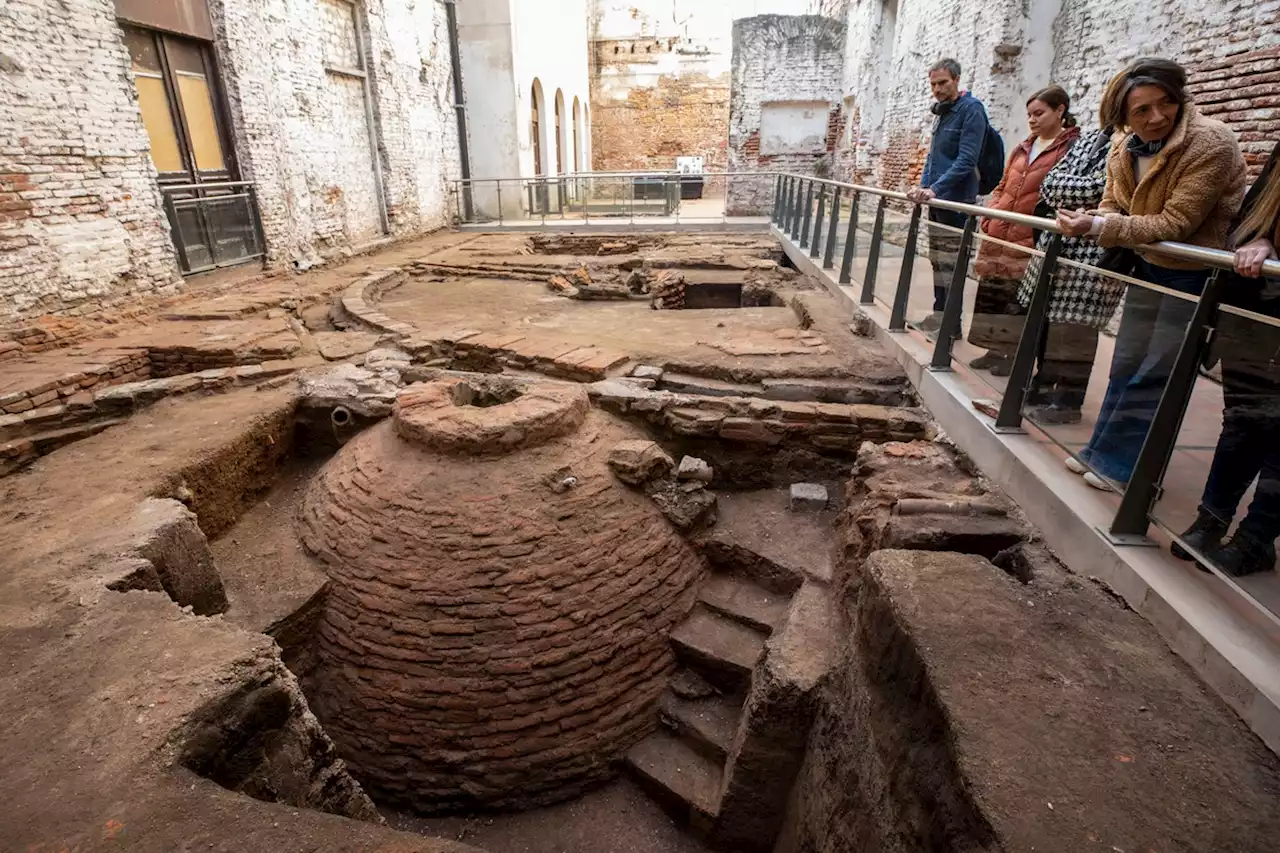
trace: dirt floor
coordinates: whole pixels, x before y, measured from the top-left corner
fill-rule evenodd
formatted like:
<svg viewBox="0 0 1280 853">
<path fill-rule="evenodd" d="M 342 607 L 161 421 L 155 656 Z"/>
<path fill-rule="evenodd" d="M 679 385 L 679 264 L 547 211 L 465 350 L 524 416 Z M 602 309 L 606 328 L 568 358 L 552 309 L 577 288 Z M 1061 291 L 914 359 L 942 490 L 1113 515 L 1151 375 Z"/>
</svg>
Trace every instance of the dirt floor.
<svg viewBox="0 0 1280 853">
<path fill-rule="evenodd" d="M 401 830 L 478 846 L 491 853 L 704 853 L 709 850 L 672 821 L 649 797 L 627 778 L 620 779 L 584 797 L 558 805 L 519 814 L 449 818 L 424 818 L 384 811 L 389 826 Z"/>
</svg>

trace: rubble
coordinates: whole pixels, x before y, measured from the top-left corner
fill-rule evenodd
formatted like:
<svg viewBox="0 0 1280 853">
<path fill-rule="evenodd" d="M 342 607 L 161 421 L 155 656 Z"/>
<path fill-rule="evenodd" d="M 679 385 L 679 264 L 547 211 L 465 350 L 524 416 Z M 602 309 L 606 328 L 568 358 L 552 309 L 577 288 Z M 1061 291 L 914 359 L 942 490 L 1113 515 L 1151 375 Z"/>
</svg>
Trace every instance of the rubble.
<svg viewBox="0 0 1280 853">
<path fill-rule="evenodd" d="M 820 512 L 827 508 L 829 498 L 827 489 L 820 484 L 806 483 L 799 483 L 791 485 L 789 508 L 794 512 Z"/>
<path fill-rule="evenodd" d="M 713 468 L 705 461 L 697 457 L 683 456 L 677 471 L 677 479 L 681 481 L 692 481 L 707 484 L 712 482 L 714 475 Z"/>
<path fill-rule="evenodd" d="M 675 466 L 674 460 L 656 442 L 639 440 L 621 442 L 611 451 L 608 461 L 609 466 L 617 478 L 628 485 L 641 486 L 653 480 L 669 476 Z"/>
<path fill-rule="evenodd" d="M 343 364 L 330 371 L 317 375 L 304 375 L 299 379 L 300 393 L 299 406 L 306 408 L 332 409 L 342 407 L 357 415 L 369 418 L 380 418 L 390 414 L 400 388 L 398 372 L 390 371 L 394 379 L 368 369 L 349 364 Z"/>
</svg>

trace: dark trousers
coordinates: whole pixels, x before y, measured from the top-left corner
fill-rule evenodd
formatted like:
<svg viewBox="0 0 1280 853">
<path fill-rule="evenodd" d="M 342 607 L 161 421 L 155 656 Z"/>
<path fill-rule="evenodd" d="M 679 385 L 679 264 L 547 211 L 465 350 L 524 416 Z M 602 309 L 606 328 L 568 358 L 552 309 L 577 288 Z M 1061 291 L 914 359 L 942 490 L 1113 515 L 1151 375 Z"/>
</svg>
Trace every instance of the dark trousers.
<svg viewBox="0 0 1280 853">
<path fill-rule="evenodd" d="M 985 277 L 979 280 L 975 298 L 973 318 L 968 337 L 969 343 L 1000 355 L 1011 356 L 1016 349 L 1024 327 L 1026 310 L 1018 301 L 1017 293 L 1021 283 L 1020 279 Z"/>
<path fill-rule="evenodd" d="M 1037 368 L 1027 402 L 1034 404 L 1054 404 L 1067 408 L 1081 409 L 1083 405 L 1097 350 L 1099 331 L 1092 326 L 1070 323 L 1045 323 L 1038 343 L 1037 356 Z"/>
<path fill-rule="evenodd" d="M 1224 402 L 1223 425 L 1213 458 L 1200 509 L 1228 523 L 1232 520 L 1242 499 L 1256 476 L 1257 482 L 1254 497 L 1237 530 L 1259 542 L 1270 543 L 1280 537 L 1280 362 L 1280 329 L 1243 318 L 1223 314 L 1219 324 L 1221 366 Z"/>
<path fill-rule="evenodd" d="M 1172 366 L 1195 308 L 1192 302 L 1133 285 L 1127 291 L 1111 366 L 1109 383 L 1092 437 L 1078 458 L 1103 476 L 1121 483 L 1127 483 L 1150 426 L 1156 407 L 1168 381 Z M 1165 268 L 1140 260 L 1135 274 L 1138 278 L 1189 294 L 1200 295 L 1208 276 L 1207 271 L 1188 271 Z"/>
<path fill-rule="evenodd" d="M 933 311 L 940 312 L 944 310 L 948 291 L 954 276 L 959 254 L 961 235 L 941 228 L 929 227 L 928 232 L 929 258 L 933 270 L 934 282 L 934 292 Z M 965 223 L 965 214 L 933 208 L 928 208 L 928 217 L 930 222 L 962 229 Z"/>
</svg>

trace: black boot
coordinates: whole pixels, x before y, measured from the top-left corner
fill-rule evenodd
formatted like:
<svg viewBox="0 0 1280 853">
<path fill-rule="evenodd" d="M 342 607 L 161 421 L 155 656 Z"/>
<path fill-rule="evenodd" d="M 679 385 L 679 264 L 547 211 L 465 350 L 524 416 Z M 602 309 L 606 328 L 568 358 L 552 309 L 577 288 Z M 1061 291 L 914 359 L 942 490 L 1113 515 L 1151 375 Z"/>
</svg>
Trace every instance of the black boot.
<svg viewBox="0 0 1280 853">
<path fill-rule="evenodd" d="M 1200 511 L 1194 523 L 1181 535 L 1180 539 L 1201 554 L 1207 556 L 1211 550 L 1216 549 L 1227 534 L 1230 524 L 1222 521 L 1210 513 Z M 1196 558 L 1178 542 L 1171 544 L 1171 554 L 1180 560 L 1191 561 Z"/>
<path fill-rule="evenodd" d="M 1226 544 L 1214 549 L 1205 555 L 1223 572 L 1234 577 L 1242 577 L 1264 571 L 1274 571 L 1277 557 L 1274 542 L 1261 542 L 1245 532 L 1237 531 L 1236 535 Z"/>
</svg>

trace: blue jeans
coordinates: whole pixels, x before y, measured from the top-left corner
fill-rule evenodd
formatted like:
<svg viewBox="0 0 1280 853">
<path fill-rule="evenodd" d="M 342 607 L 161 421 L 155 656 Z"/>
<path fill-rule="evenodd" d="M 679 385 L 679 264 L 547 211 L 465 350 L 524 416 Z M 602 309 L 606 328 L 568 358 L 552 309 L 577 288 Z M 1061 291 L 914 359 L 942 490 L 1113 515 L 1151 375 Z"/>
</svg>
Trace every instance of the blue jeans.
<svg viewBox="0 0 1280 853">
<path fill-rule="evenodd" d="M 1136 286 L 1128 288 L 1115 345 L 1108 386 L 1091 439 L 1077 457 L 1103 476 L 1119 483 L 1127 483 L 1150 427 L 1156 407 L 1168 381 L 1172 367 L 1195 309 L 1195 303 Z M 1209 272 L 1168 269 L 1139 260 L 1135 277 L 1178 291 L 1198 296 L 1202 292 Z"/>
</svg>

